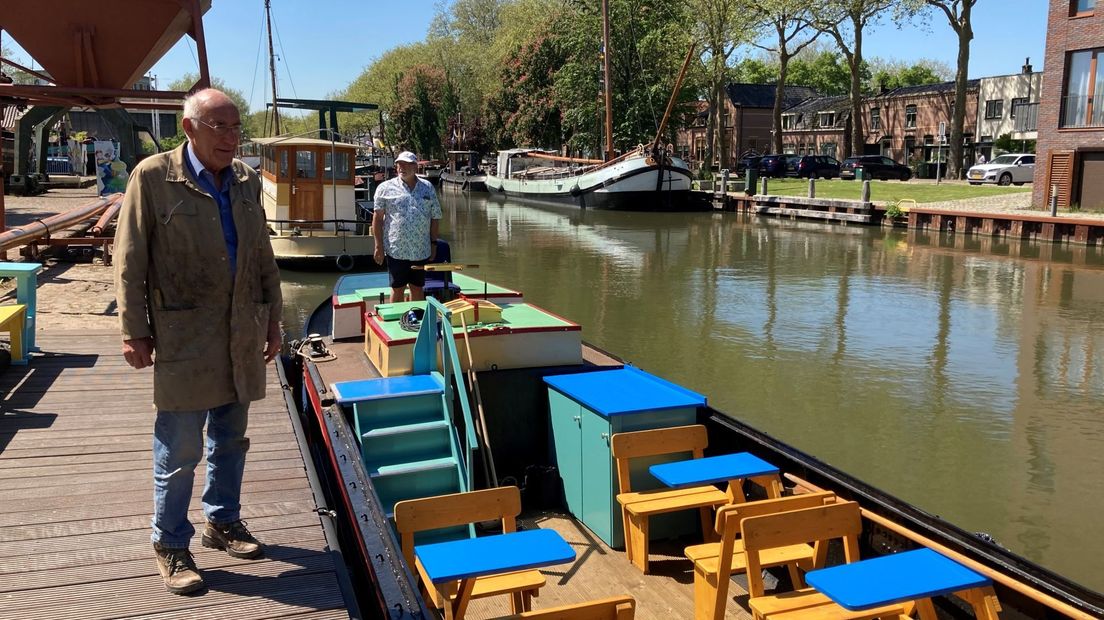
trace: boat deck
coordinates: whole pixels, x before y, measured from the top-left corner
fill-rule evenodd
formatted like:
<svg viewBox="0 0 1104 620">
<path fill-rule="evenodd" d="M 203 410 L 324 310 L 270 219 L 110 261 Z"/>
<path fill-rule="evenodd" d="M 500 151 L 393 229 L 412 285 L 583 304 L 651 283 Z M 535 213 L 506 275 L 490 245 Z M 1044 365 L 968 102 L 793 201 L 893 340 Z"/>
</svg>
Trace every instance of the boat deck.
<svg viewBox="0 0 1104 620">
<path fill-rule="evenodd" d="M 120 355 L 117 331 L 39 333 L 37 343 L 43 352 L 26 367 L 8 367 L 0 379 L 0 618 L 233 618 L 240 620 L 267 618 L 348 618 L 333 561 L 327 545 L 275 369 L 270 365 L 268 397 L 250 407 L 250 450 L 243 488 L 243 518 L 267 547 L 263 560 L 239 560 L 201 546 L 197 537 L 191 546 L 209 588 L 189 597 L 166 593 L 156 568 L 149 537 L 152 487 L 152 371 L 132 371 Z M 203 520 L 199 501 L 205 463 L 199 464 L 190 515 L 199 530 Z"/>
</svg>

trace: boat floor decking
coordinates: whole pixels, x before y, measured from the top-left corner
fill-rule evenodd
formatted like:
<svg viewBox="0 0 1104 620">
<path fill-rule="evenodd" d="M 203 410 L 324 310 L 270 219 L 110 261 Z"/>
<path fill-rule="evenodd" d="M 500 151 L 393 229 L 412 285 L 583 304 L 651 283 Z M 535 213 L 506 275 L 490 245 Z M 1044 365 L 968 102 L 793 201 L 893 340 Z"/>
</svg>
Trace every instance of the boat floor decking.
<svg viewBox="0 0 1104 620">
<path fill-rule="evenodd" d="M 274 367 L 270 367 L 267 399 L 253 403 L 249 414 L 251 446 L 243 486 L 243 518 L 267 548 L 263 559 L 243 561 L 201 546 L 197 534 L 191 547 L 209 588 L 191 596 L 171 595 L 164 588 L 153 558 L 149 525 L 152 506 L 152 371 L 129 369 L 120 353 L 117 331 L 38 333 L 39 354 L 25 367 L 12 366 L 0 375 L 0 618 L 236 618 L 348 618 L 309 484 Z M 200 531 L 203 521 L 200 500 L 205 462 L 198 467 L 189 517 Z"/>
<path fill-rule="evenodd" d="M 534 610 L 620 595 L 631 595 L 636 601 L 636 620 L 666 620 L 694 618 L 693 566 L 683 553 L 685 546 L 700 543 L 700 540 L 653 541 L 650 546 L 650 574 L 645 575 L 628 561 L 623 551 L 611 549 L 575 519 L 559 513 L 544 513 L 524 516 L 519 520 L 519 527 L 553 529 L 559 532 L 577 554 L 573 563 L 541 569 L 547 580 L 533 604 Z M 746 582 L 741 574 L 733 577 L 729 591 L 725 617 L 731 619 L 752 618 L 747 609 Z M 466 618 L 473 620 L 492 618 L 509 613 L 509 602 L 506 596 L 472 600 Z"/>
</svg>

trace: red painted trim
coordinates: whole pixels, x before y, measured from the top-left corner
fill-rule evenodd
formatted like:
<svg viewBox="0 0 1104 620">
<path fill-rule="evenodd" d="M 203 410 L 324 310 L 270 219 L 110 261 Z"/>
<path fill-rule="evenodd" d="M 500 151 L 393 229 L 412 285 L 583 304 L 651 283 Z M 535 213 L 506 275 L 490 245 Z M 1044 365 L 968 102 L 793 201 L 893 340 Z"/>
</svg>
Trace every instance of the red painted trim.
<svg viewBox="0 0 1104 620">
<path fill-rule="evenodd" d="M 380 327 L 369 317 L 374 317 L 378 315 L 367 313 L 363 313 L 363 322 L 367 328 L 370 327 L 373 332 L 386 344 L 391 345 L 393 343 L 385 331 Z"/>
</svg>

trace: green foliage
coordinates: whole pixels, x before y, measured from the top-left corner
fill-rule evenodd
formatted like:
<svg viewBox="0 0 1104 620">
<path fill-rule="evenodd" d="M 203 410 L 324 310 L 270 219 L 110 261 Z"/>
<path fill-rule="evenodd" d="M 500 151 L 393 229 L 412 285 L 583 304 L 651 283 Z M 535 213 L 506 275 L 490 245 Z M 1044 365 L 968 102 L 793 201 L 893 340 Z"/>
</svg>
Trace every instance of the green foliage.
<svg viewBox="0 0 1104 620">
<path fill-rule="evenodd" d="M 444 72 L 437 67 L 426 65 L 416 65 L 403 74 L 396 75 L 394 86 L 394 105 L 391 116 L 393 124 L 391 128 L 394 138 L 393 142 L 413 150 L 423 158 L 438 157 L 443 156 L 442 141 L 442 124 L 437 111 L 441 106 L 445 81 Z"/>
<path fill-rule="evenodd" d="M 922 59 L 910 65 L 900 61 L 891 61 L 887 62 L 877 58 L 870 61 L 873 68 L 873 76 L 867 85 L 868 92 L 876 92 L 882 89 L 892 89 L 900 87 L 915 86 L 947 82 L 954 79 L 954 72 L 945 62 L 929 59 Z"/>
<path fill-rule="evenodd" d="M 170 137 L 161 139 L 160 143 L 163 150 L 166 151 L 174 149 L 184 143 L 187 139 L 186 135 L 182 133 L 178 133 L 177 135 Z"/>
<path fill-rule="evenodd" d="M 999 136 L 993 143 L 994 150 L 1002 152 L 1027 153 L 1036 153 L 1036 140 L 1013 140 L 1011 133 L 1006 133 Z"/>
<path fill-rule="evenodd" d="M 225 93 L 236 105 L 242 117 L 243 131 L 243 139 L 263 135 L 263 126 L 254 125 L 252 116 L 249 112 L 249 104 L 242 91 L 229 87 L 222 78 L 212 77 L 211 86 Z M 199 78 L 198 73 L 187 73 L 169 84 L 168 89 L 176 91 L 189 91 Z M 177 113 L 177 126 L 180 127 L 181 114 Z"/>
<path fill-rule="evenodd" d="M 561 114 L 556 102 L 556 87 L 557 71 L 567 60 L 560 38 L 548 31 L 518 49 L 506 62 L 501 72 L 501 88 L 487 103 L 485 117 L 493 120 L 492 136 L 499 145 L 523 145 L 559 148 L 563 140 Z"/>
<path fill-rule="evenodd" d="M 894 201 L 890 201 L 885 206 L 885 217 L 892 219 L 895 219 L 904 215 L 905 213 L 899 206 L 898 202 Z"/>
</svg>

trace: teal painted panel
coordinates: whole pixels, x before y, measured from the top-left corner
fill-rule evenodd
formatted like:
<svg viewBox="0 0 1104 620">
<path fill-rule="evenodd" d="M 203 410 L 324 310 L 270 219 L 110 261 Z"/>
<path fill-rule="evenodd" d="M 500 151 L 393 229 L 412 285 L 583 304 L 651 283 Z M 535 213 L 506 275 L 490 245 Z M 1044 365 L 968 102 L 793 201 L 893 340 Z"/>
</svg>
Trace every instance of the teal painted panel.
<svg viewBox="0 0 1104 620">
<path fill-rule="evenodd" d="M 461 492 L 460 474 L 458 466 L 447 468 L 435 469 L 389 476 L 373 476 L 372 481 L 382 505 L 386 508 L 388 516 L 392 515 L 395 503 L 404 500 Z"/>
<path fill-rule="evenodd" d="M 579 518 L 583 511 L 582 469 L 580 441 L 581 411 L 579 404 L 554 390 L 549 390 L 550 421 L 552 429 L 552 438 L 556 463 L 563 486 L 565 498 L 569 512 Z"/>
<path fill-rule="evenodd" d="M 362 401 L 354 403 L 355 425 L 359 437 L 373 429 L 413 424 L 442 419 L 444 415 L 442 395 L 438 394 L 425 394 L 421 395 L 374 401 Z"/>
<path fill-rule="evenodd" d="M 453 456 L 451 428 L 442 422 L 437 425 L 413 425 L 408 432 L 392 433 L 375 437 L 370 434 L 362 435 L 362 458 L 367 469 L 371 470 L 383 466 Z"/>
<path fill-rule="evenodd" d="M 614 488 L 616 477 L 613 470 L 610 446 L 611 427 L 609 420 L 588 409 L 583 407 L 581 444 L 583 501 L 583 509 L 580 519 L 601 539 L 612 547 L 620 547 L 624 544 L 619 507 L 615 512 L 611 510 L 611 501 L 616 504 Z"/>
</svg>

